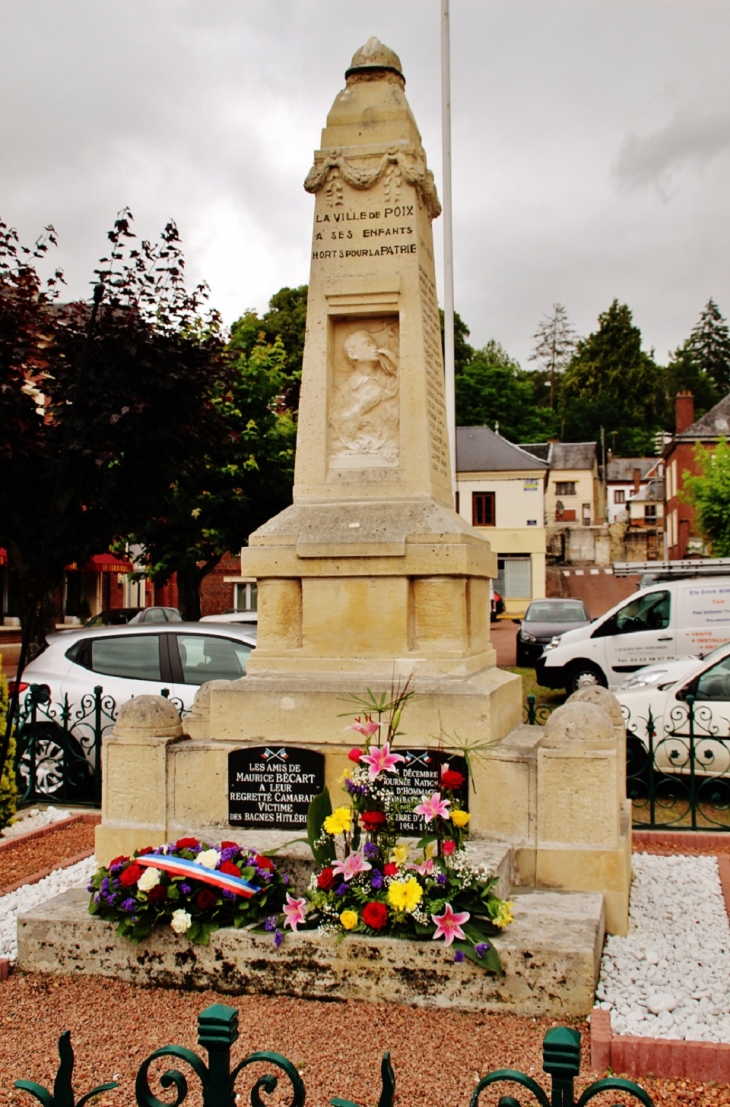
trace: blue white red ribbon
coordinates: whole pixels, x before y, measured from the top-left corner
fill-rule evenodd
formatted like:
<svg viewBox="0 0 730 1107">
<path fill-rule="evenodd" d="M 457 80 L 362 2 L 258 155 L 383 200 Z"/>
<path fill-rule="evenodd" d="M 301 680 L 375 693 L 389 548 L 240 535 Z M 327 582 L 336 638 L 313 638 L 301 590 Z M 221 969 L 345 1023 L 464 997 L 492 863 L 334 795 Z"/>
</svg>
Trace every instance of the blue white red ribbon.
<svg viewBox="0 0 730 1107">
<path fill-rule="evenodd" d="M 252 884 L 240 877 L 236 877 L 218 870 L 210 869 L 194 861 L 165 855 L 149 854 L 133 859 L 140 866 L 153 867 L 173 875 L 188 877 L 229 891 L 249 899 L 260 890 L 259 886 Z"/>
</svg>

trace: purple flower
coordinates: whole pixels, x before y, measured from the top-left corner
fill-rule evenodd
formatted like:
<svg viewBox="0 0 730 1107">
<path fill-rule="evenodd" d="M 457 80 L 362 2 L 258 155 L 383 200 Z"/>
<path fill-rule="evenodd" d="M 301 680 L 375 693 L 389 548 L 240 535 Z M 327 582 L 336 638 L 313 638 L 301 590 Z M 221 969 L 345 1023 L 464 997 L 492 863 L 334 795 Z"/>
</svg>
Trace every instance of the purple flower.
<svg viewBox="0 0 730 1107">
<path fill-rule="evenodd" d="M 284 885 L 287 886 L 290 884 L 290 878 L 288 874 L 284 873 L 283 873 L 281 878 Z"/>
<path fill-rule="evenodd" d="M 237 898 L 237 894 L 227 889 L 223 889 L 221 890 L 223 898 L 233 900 Z"/>
<path fill-rule="evenodd" d="M 189 895 L 192 890 L 192 886 L 184 882 L 179 885 L 179 891 L 184 895 Z"/>
<path fill-rule="evenodd" d="M 283 932 L 277 929 L 274 934 L 274 944 L 276 949 L 278 949 L 284 940 L 284 936 Z"/>
<path fill-rule="evenodd" d="M 116 899 L 116 895 L 110 894 L 105 897 L 107 904 L 111 905 L 115 905 Z"/>
<path fill-rule="evenodd" d="M 485 953 L 490 947 L 489 943 L 482 943 L 475 944 L 475 951 L 477 955 L 481 960 Z"/>
<path fill-rule="evenodd" d="M 371 887 L 375 890 L 381 889 L 383 885 L 383 875 L 380 871 L 376 869 L 373 873 L 371 877 Z"/>
<path fill-rule="evenodd" d="M 260 868 L 256 867 L 256 874 L 258 878 L 265 883 L 269 883 L 271 880 L 271 872 L 265 869 Z"/>
<path fill-rule="evenodd" d="M 91 884 L 87 885 L 87 892 L 91 892 L 94 891 L 94 886 L 92 882 Z"/>
<path fill-rule="evenodd" d="M 454 954 L 454 962 L 459 963 L 463 962 L 465 955 L 463 951 L 457 950 Z"/>
<path fill-rule="evenodd" d="M 102 897 L 101 893 L 96 893 L 93 898 L 95 903 L 100 903 L 102 899 Z"/>
<path fill-rule="evenodd" d="M 442 873 L 438 873 L 436 876 L 436 883 L 440 885 L 445 885 L 447 881 L 446 874 Z"/>
<path fill-rule="evenodd" d="M 264 925 L 264 929 L 270 932 L 276 930 L 276 916 L 271 916 L 266 919 Z"/>
<path fill-rule="evenodd" d="M 107 877 L 104 877 L 100 887 L 100 891 L 104 894 L 108 893 L 109 889 L 109 881 Z"/>
<path fill-rule="evenodd" d="M 112 873 L 116 873 L 120 871 L 124 868 L 125 862 L 120 862 L 111 866 L 110 871 Z"/>
<path fill-rule="evenodd" d="M 221 862 L 232 861 L 239 853 L 238 847 L 226 847 L 220 851 L 220 858 Z"/>
<path fill-rule="evenodd" d="M 347 893 L 349 886 L 347 882 L 342 882 L 335 890 L 337 895 L 343 896 Z"/>
<path fill-rule="evenodd" d="M 132 898 L 128 898 L 121 903 L 121 909 L 126 912 L 131 913 L 135 911 L 138 906 L 136 900 Z"/>
<path fill-rule="evenodd" d="M 378 847 L 373 843 L 369 843 L 371 842 L 365 844 L 363 851 L 364 855 L 368 860 L 372 860 L 378 856 Z"/>
</svg>

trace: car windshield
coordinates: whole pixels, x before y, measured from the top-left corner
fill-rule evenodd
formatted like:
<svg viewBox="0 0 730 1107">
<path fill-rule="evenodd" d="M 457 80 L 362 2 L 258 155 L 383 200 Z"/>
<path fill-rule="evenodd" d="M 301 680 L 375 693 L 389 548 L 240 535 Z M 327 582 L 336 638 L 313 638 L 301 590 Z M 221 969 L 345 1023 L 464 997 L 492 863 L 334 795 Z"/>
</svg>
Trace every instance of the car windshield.
<svg viewBox="0 0 730 1107">
<path fill-rule="evenodd" d="M 544 623 L 562 623 L 582 621 L 587 619 L 587 614 L 581 601 L 565 601 L 557 604 L 536 602 L 530 605 L 525 616 L 525 622 Z"/>
</svg>

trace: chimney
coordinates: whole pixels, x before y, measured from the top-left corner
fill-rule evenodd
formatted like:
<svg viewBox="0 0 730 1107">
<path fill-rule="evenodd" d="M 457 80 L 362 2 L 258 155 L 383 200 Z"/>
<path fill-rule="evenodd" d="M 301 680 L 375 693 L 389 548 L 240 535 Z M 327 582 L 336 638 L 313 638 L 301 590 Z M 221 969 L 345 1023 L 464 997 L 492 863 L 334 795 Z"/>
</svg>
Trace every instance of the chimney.
<svg viewBox="0 0 730 1107">
<path fill-rule="evenodd" d="M 638 466 L 633 469 L 633 496 L 637 495 L 640 490 L 641 476 L 641 470 Z"/>
<path fill-rule="evenodd" d="M 688 391 L 677 393 L 675 402 L 676 422 L 676 435 L 682 434 L 695 420 L 694 409 L 694 398 L 692 392 Z"/>
</svg>

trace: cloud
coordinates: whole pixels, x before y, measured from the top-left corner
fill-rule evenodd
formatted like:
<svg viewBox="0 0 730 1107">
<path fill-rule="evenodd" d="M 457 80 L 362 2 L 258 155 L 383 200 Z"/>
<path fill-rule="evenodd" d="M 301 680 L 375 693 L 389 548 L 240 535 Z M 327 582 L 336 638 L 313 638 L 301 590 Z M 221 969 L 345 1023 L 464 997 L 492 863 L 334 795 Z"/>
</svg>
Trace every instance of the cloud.
<svg viewBox="0 0 730 1107">
<path fill-rule="evenodd" d="M 613 175 L 620 191 L 632 191 L 646 187 L 654 187 L 666 199 L 671 198 L 671 184 L 676 173 L 684 164 L 693 162 L 701 166 L 730 149 L 730 111 L 702 114 L 691 107 L 677 112 L 671 122 L 653 133 L 643 137 L 631 132 L 625 137 L 613 169 Z"/>
</svg>

